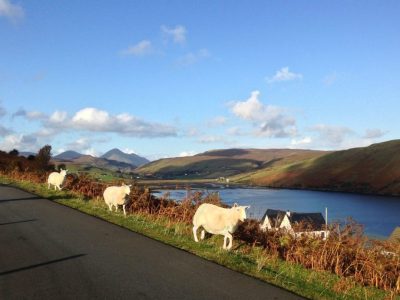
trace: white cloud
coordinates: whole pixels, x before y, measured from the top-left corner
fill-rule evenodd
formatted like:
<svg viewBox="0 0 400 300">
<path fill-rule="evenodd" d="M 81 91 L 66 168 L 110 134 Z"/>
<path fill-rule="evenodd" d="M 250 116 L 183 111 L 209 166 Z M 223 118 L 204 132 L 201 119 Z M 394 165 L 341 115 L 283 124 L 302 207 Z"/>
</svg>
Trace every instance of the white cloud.
<svg viewBox="0 0 400 300">
<path fill-rule="evenodd" d="M 354 131 L 347 127 L 341 126 L 335 126 L 323 124 L 319 124 L 310 128 L 312 132 L 313 131 L 317 132 L 319 135 L 319 139 L 325 143 L 327 145 L 340 147 L 347 137 L 354 134 Z"/>
<path fill-rule="evenodd" d="M 245 132 L 242 129 L 242 128 L 235 126 L 236 127 L 232 127 L 227 130 L 227 132 L 229 135 L 238 136 L 244 136 L 249 134 Z"/>
<path fill-rule="evenodd" d="M 23 117 L 29 120 L 43 120 L 47 118 L 46 114 L 43 113 L 38 111 L 27 111 L 24 109 L 20 108 L 19 110 L 12 114 L 12 118 L 19 117 Z"/>
<path fill-rule="evenodd" d="M 302 147 L 306 145 L 310 145 L 312 142 L 313 141 L 311 137 L 305 137 L 301 139 L 292 139 L 291 142 L 291 147 L 295 148 L 300 147 Z"/>
<path fill-rule="evenodd" d="M 176 62 L 178 65 L 183 66 L 187 66 L 192 65 L 196 63 L 209 57 L 210 57 L 210 54 L 208 50 L 206 49 L 201 49 L 196 52 L 190 52 L 183 56 L 179 58 Z"/>
<path fill-rule="evenodd" d="M 199 152 L 193 151 L 184 151 L 178 154 L 180 155 L 177 156 L 181 157 L 192 156 L 197 154 Z"/>
<path fill-rule="evenodd" d="M 7 151 L 9 151 L 13 149 L 16 149 L 20 151 L 33 151 L 33 150 L 38 148 L 37 142 L 37 138 L 35 136 L 31 135 L 16 134 L 12 134 L 4 137 L 3 141 L 0 144 L 0 149 Z"/>
<path fill-rule="evenodd" d="M 185 43 L 186 39 L 186 35 L 187 31 L 185 27 L 181 25 L 178 25 L 174 28 L 170 28 L 164 25 L 162 25 L 161 28 L 161 30 L 166 38 L 168 39 L 172 39 L 174 43 L 182 44 Z"/>
<path fill-rule="evenodd" d="M 283 67 L 275 73 L 275 75 L 271 78 L 267 78 L 267 82 L 270 83 L 286 81 L 289 81 L 303 78 L 303 75 L 299 73 L 294 73 L 289 71 L 289 67 Z"/>
<path fill-rule="evenodd" d="M 218 127 L 227 123 L 227 118 L 223 116 L 217 116 L 207 121 L 206 123 L 208 127 Z"/>
<path fill-rule="evenodd" d="M 244 101 L 237 101 L 233 102 L 231 109 L 236 116 L 244 120 L 251 121 L 257 129 L 255 133 L 257 135 L 272 137 L 283 137 L 294 136 L 297 132 L 295 119 L 292 117 L 287 115 L 284 109 L 277 106 L 265 105 L 259 100 L 260 92 L 258 91 L 253 91 L 248 99 Z"/>
<path fill-rule="evenodd" d="M 22 7 L 20 5 L 11 3 L 9 0 L 0 0 L 0 17 L 4 17 L 9 19 L 10 21 L 15 22 L 23 18 L 24 16 L 24 11 Z"/>
<path fill-rule="evenodd" d="M 369 139 L 374 139 L 383 137 L 387 132 L 383 131 L 380 129 L 366 129 L 365 133 L 364 138 Z"/>
<path fill-rule="evenodd" d="M 147 122 L 140 119 L 127 113 L 124 113 L 116 115 L 111 115 L 106 111 L 91 107 L 78 110 L 69 122 L 64 122 L 59 126 L 62 128 L 71 128 L 84 131 L 103 132 L 112 132 L 130 136 L 151 138 L 156 137 L 177 136 L 176 129 L 172 126 L 164 124 Z"/>
<path fill-rule="evenodd" d="M 50 116 L 49 121 L 51 123 L 61 123 L 66 121 L 67 117 L 67 112 L 63 111 L 56 111 Z"/>
<path fill-rule="evenodd" d="M 136 154 L 138 153 L 134 150 L 129 148 L 124 148 L 121 150 L 125 153 L 130 154 Z"/>
<path fill-rule="evenodd" d="M 105 132 L 115 133 L 130 136 L 148 138 L 158 137 L 177 136 L 176 128 L 170 125 L 150 122 L 145 121 L 138 118 L 127 113 L 123 113 L 115 115 L 111 115 L 106 111 L 91 107 L 87 107 L 80 110 L 71 117 L 64 111 L 56 111 L 49 116 L 41 112 L 34 111 L 28 112 L 23 109 L 18 110 L 12 117 L 24 117 L 29 120 L 40 120 L 44 127 L 37 133 L 42 136 L 48 136 L 59 133 L 63 130 L 69 130 L 74 129 L 80 131 Z"/>
<path fill-rule="evenodd" d="M 94 157 L 98 157 L 99 155 L 99 153 L 96 149 L 92 148 L 88 148 L 90 149 L 86 149 L 83 153 L 83 154 L 90 155 Z"/>
<path fill-rule="evenodd" d="M 154 52 L 153 47 L 151 41 L 145 40 L 143 40 L 141 41 L 135 45 L 129 47 L 121 52 L 122 55 L 143 56 L 146 55 L 151 54 Z"/>
</svg>

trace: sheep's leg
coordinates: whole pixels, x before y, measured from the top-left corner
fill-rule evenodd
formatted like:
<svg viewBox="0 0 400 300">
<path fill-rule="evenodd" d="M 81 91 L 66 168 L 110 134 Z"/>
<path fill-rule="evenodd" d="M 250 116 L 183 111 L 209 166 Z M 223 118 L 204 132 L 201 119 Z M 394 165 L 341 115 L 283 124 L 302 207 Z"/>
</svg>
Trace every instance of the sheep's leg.
<svg viewBox="0 0 400 300">
<path fill-rule="evenodd" d="M 205 232 L 204 228 L 201 232 L 201 240 L 204 240 L 205 236 Z"/>
<path fill-rule="evenodd" d="M 193 226 L 193 233 L 195 242 L 198 242 L 197 233 L 198 226 Z"/>
<path fill-rule="evenodd" d="M 126 204 L 123 204 L 123 210 L 125 217 L 126 215 L 126 208 L 125 210 Z"/>
<path fill-rule="evenodd" d="M 232 248 L 233 238 L 231 234 L 229 233 L 227 233 L 227 237 L 229 238 L 229 244 L 227 248 L 228 250 Z"/>
<path fill-rule="evenodd" d="M 56 185 L 54 185 L 54 189 L 56 192 L 57 189 Z"/>
<path fill-rule="evenodd" d="M 107 204 L 109 208 L 110 211 L 112 211 L 112 205 L 111 204 Z"/>
</svg>

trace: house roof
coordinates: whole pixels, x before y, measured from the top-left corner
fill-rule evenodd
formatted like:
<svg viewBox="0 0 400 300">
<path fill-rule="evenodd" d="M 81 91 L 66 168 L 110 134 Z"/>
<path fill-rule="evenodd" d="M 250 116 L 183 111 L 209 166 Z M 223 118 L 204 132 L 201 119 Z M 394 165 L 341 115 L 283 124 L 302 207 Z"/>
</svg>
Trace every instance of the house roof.
<svg viewBox="0 0 400 300">
<path fill-rule="evenodd" d="M 302 223 L 311 225 L 311 229 L 316 230 L 324 230 L 325 220 L 322 214 L 320 213 L 300 213 L 292 212 L 289 217 L 288 215 L 289 220 L 292 225 Z"/>
<path fill-rule="evenodd" d="M 283 219 L 286 213 L 285 211 L 271 209 L 267 209 L 263 217 L 262 218 L 262 224 L 268 216 L 268 219 L 272 227 L 279 227 L 279 226 Z"/>
<path fill-rule="evenodd" d="M 390 241 L 396 242 L 400 242 L 400 228 L 399 226 L 395 228 L 392 233 L 388 239 Z"/>
</svg>

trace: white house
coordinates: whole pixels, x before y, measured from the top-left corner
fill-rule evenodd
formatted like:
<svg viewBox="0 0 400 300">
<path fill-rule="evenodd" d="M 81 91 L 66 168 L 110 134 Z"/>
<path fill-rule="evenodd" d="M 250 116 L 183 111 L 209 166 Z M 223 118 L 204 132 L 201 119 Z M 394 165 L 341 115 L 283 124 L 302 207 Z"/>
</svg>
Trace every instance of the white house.
<svg viewBox="0 0 400 300">
<path fill-rule="evenodd" d="M 260 229 L 267 230 L 273 230 L 284 229 L 296 237 L 303 235 L 308 235 L 316 237 L 321 237 L 324 239 L 329 235 L 329 231 L 326 228 L 326 222 L 324 218 L 321 213 L 300 213 L 287 211 L 287 212 L 279 210 L 268 209 L 265 213 L 261 221 Z"/>
</svg>

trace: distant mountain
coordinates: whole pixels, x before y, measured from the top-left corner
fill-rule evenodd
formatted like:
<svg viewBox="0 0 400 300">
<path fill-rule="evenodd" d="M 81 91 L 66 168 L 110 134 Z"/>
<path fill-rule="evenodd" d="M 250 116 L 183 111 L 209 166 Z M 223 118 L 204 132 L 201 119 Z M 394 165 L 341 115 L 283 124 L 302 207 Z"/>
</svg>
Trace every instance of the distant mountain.
<svg viewBox="0 0 400 300">
<path fill-rule="evenodd" d="M 20 156 L 29 157 L 31 155 L 36 156 L 37 154 L 37 153 L 26 151 L 21 152 L 19 154 Z"/>
<path fill-rule="evenodd" d="M 101 158 L 103 158 L 132 165 L 139 167 L 148 163 L 149 163 L 149 160 L 145 158 L 135 154 L 127 154 L 116 148 L 115 148 L 111 150 L 102 155 Z"/>
<path fill-rule="evenodd" d="M 75 151 L 69 150 L 64 152 L 63 152 L 53 157 L 53 159 L 60 160 L 73 160 L 79 158 L 83 156 L 84 155 Z"/>
<path fill-rule="evenodd" d="M 137 169 L 136 172 L 143 175 L 152 175 L 156 177 L 169 179 L 182 178 L 202 178 L 215 179 L 221 177 L 230 177 L 235 175 L 265 168 L 267 166 L 277 166 L 305 160 L 323 155 L 330 152 L 319 151 L 288 149 L 224 149 L 222 150 L 213 150 L 192 156 L 161 159 L 147 164 Z"/>
<path fill-rule="evenodd" d="M 114 160 L 110 160 L 103 158 L 94 157 L 90 155 L 81 155 L 74 159 L 57 159 L 55 160 L 57 164 L 63 163 L 69 166 L 73 165 L 74 166 L 81 170 L 84 170 L 94 168 L 106 169 L 108 170 L 126 172 L 133 172 L 136 166 L 122 162 L 119 162 Z"/>
</svg>

